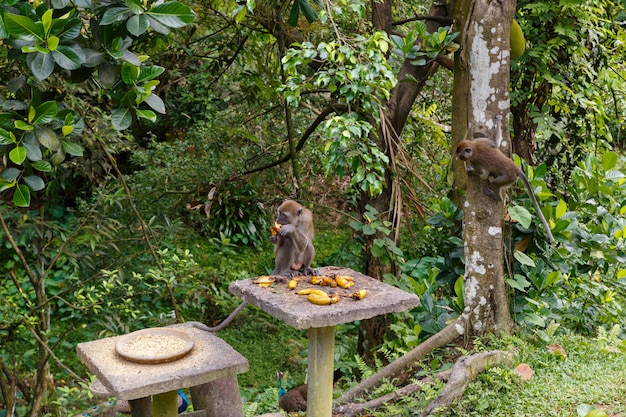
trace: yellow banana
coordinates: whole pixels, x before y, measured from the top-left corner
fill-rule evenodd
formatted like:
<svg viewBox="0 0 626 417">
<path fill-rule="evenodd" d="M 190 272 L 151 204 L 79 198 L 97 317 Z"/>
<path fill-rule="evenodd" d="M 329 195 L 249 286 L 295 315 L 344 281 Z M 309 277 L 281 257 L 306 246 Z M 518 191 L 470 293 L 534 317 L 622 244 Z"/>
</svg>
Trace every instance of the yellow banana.
<svg viewBox="0 0 626 417">
<path fill-rule="evenodd" d="M 327 305 L 332 303 L 332 299 L 327 294 L 325 295 L 321 295 L 316 293 L 312 293 L 308 295 L 308 301 L 314 304 L 319 305 Z"/>
<path fill-rule="evenodd" d="M 348 276 L 337 275 L 335 278 L 336 283 L 342 288 L 349 288 L 353 286 L 354 284 L 353 278 Z"/>
<path fill-rule="evenodd" d="M 321 278 L 323 279 L 322 280 L 321 285 L 325 286 L 336 287 L 337 285 L 337 281 L 336 283 L 335 279 L 325 276 Z"/>
<path fill-rule="evenodd" d="M 352 298 L 356 299 L 357 300 L 361 300 L 365 298 L 367 293 L 367 291 L 363 289 L 357 291 L 352 294 Z"/>
<path fill-rule="evenodd" d="M 269 276 L 261 276 L 252 282 L 258 285 L 260 287 L 264 287 L 266 288 L 270 286 L 274 282 L 274 278 L 273 278 Z"/>
<path fill-rule="evenodd" d="M 316 285 L 320 285 L 322 282 L 323 277 L 319 276 L 312 276 L 309 281 L 311 284 Z"/>
<path fill-rule="evenodd" d="M 311 288 L 307 288 L 305 289 L 300 290 L 296 293 L 299 295 L 305 295 L 316 294 L 320 296 L 324 296 L 328 297 L 328 295 L 325 291 L 317 289 Z"/>
<path fill-rule="evenodd" d="M 295 279 L 293 279 L 288 282 L 288 288 L 291 290 L 295 289 L 298 283 L 299 282 Z"/>
</svg>

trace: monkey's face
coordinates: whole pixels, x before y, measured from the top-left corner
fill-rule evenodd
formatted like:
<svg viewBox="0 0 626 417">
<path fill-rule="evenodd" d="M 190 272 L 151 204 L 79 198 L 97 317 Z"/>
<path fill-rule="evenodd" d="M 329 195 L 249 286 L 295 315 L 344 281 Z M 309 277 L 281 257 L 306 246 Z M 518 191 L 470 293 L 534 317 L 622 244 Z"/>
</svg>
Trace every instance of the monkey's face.
<svg viewBox="0 0 626 417">
<path fill-rule="evenodd" d="M 472 151 L 471 147 L 461 144 L 456 148 L 456 153 L 461 160 L 466 161 L 470 160 L 472 156 Z"/>
</svg>

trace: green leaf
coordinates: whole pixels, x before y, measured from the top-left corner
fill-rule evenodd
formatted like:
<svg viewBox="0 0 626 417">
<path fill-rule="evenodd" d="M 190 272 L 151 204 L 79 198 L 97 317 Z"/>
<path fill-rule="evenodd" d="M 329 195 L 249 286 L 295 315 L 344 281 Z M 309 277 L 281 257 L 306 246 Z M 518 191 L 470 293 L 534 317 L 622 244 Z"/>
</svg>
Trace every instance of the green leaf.
<svg viewBox="0 0 626 417">
<path fill-rule="evenodd" d="M 561 199 L 557 205 L 556 207 L 555 214 L 556 219 L 558 219 L 565 215 L 567 211 L 567 205 L 564 200 Z"/>
<path fill-rule="evenodd" d="M 195 17 L 195 12 L 190 7 L 178 2 L 175 1 L 171 2 L 167 2 L 159 5 L 147 12 L 148 15 L 163 25 L 170 28 L 178 28 L 183 27 L 192 22 Z"/>
<path fill-rule="evenodd" d="M 142 68 L 137 78 L 137 83 L 152 80 L 160 76 L 165 71 L 165 67 L 155 66 L 146 67 Z"/>
<path fill-rule="evenodd" d="M 21 170 L 14 167 L 11 167 L 4 170 L 1 175 L 4 180 L 10 181 L 14 181 L 20 176 L 22 171 Z"/>
<path fill-rule="evenodd" d="M 122 66 L 121 73 L 121 77 L 124 82 L 128 85 L 134 85 L 136 82 L 140 73 L 140 68 L 134 65 L 127 62 L 124 62 Z"/>
<path fill-rule="evenodd" d="M 18 145 L 9 152 L 9 156 L 10 160 L 16 164 L 21 165 L 25 160 L 27 155 L 27 151 L 25 147 Z"/>
<path fill-rule="evenodd" d="M 618 157 L 617 153 L 609 151 L 608 151 L 603 155 L 602 160 L 602 165 L 605 171 L 608 171 L 615 167 L 618 161 Z"/>
<path fill-rule="evenodd" d="M 514 254 L 515 259 L 523 265 L 534 267 L 536 266 L 535 262 L 527 255 L 522 252 L 518 251 L 515 251 Z"/>
<path fill-rule="evenodd" d="M 137 117 L 149 120 L 153 122 L 155 122 L 157 119 L 156 113 L 150 110 L 143 110 L 137 109 L 136 112 Z"/>
<path fill-rule="evenodd" d="M 160 97 L 155 94 L 151 94 L 145 101 L 145 103 L 149 105 L 152 109 L 159 113 L 164 114 L 166 113 L 166 110 L 165 105 L 163 101 Z"/>
<path fill-rule="evenodd" d="M 36 125 L 47 124 L 51 122 L 56 117 L 57 113 L 57 101 L 48 101 L 36 107 L 35 112 L 34 118 L 31 120 L 31 124 Z"/>
<path fill-rule="evenodd" d="M 49 77 L 53 72 L 55 63 L 54 59 L 51 54 L 47 53 L 33 53 L 27 55 L 27 64 L 29 68 L 35 77 L 39 80 L 43 80 Z"/>
<path fill-rule="evenodd" d="M 28 123 L 27 123 L 22 120 L 15 120 L 14 123 L 15 128 L 16 128 L 23 131 L 32 131 L 34 128 L 35 127 Z"/>
<path fill-rule="evenodd" d="M 512 220 L 519 222 L 524 228 L 528 229 L 532 222 L 532 216 L 526 208 L 522 206 L 508 206 L 508 212 Z"/>
<path fill-rule="evenodd" d="M 51 51 L 53 51 L 57 49 L 60 42 L 60 39 L 57 37 L 53 35 L 49 37 L 48 36 L 47 43 L 48 49 Z"/>
<path fill-rule="evenodd" d="M 144 12 L 144 8 L 140 0 L 122 0 L 123 4 L 129 8 L 135 15 L 141 14 Z"/>
<path fill-rule="evenodd" d="M 300 7 L 301 9 L 303 14 L 309 23 L 311 23 L 318 19 L 318 15 L 308 2 L 308 0 L 296 0 L 300 3 Z"/>
<path fill-rule="evenodd" d="M 27 185 L 22 184 L 18 184 L 15 189 L 13 200 L 14 205 L 20 207 L 29 207 L 31 199 L 30 195 L 30 191 Z"/>
<path fill-rule="evenodd" d="M 45 188 L 45 183 L 42 178 L 36 175 L 29 175 L 31 176 L 26 176 L 25 175 L 24 180 L 27 186 L 33 191 L 39 191 Z"/>
<path fill-rule="evenodd" d="M 132 11 L 128 7 L 122 6 L 116 6 L 112 7 L 108 7 L 105 11 L 99 24 L 104 26 L 112 24 L 116 22 L 122 21 L 127 19 L 133 15 Z"/>
<path fill-rule="evenodd" d="M 515 274 L 513 279 L 506 279 L 506 283 L 507 282 L 509 286 L 522 292 L 526 292 L 526 288 L 528 288 L 531 284 L 523 275 L 519 274 Z"/>
<path fill-rule="evenodd" d="M 296 27 L 298 22 L 299 12 L 300 7 L 298 1 L 294 1 L 294 3 L 291 10 L 290 15 L 288 19 L 288 24 L 292 27 Z"/>
<path fill-rule="evenodd" d="M 123 130 L 131 126 L 132 120 L 132 116 L 131 109 L 127 107 L 122 108 L 116 108 L 111 111 L 112 115 L 112 122 L 115 129 L 119 131 Z"/>
<path fill-rule="evenodd" d="M 31 39 L 38 38 L 39 40 L 43 40 L 45 35 L 43 26 L 42 24 L 38 24 L 28 17 L 9 13 L 2 14 L 5 28 L 12 36 L 21 39 Z"/>
<path fill-rule="evenodd" d="M 24 146 L 27 152 L 27 158 L 31 161 L 37 161 L 42 159 L 42 152 L 39 143 L 35 138 L 34 135 L 30 134 L 28 139 L 23 142 L 23 146 Z"/>
<path fill-rule="evenodd" d="M 57 64 L 62 68 L 70 70 L 75 70 L 81 67 L 82 64 L 85 60 L 85 56 L 82 50 L 78 47 L 73 47 L 65 45 L 60 45 L 57 49 L 51 52 L 52 56 Z"/>
<path fill-rule="evenodd" d="M 15 139 L 14 138 L 9 131 L 8 131 L 4 129 L 0 128 L 0 145 L 11 145 L 15 143 Z"/>
<path fill-rule="evenodd" d="M 60 142 L 57 134 L 52 130 L 44 126 L 36 126 L 34 133 L 36 138 L 41 145 L 50 150 L 55 151 L 59 148 Z"/>
<path fill-rule="evenodd" d="M 53 11 L 52 9 L 49 9 L 45 11 L 41 17 L 41 21 L 43 25 L 44 31 L 45 35 L 46 34 L 50 33 L 50 29 L 52 25 Z"/>
<path fill-rule="evenodd" d="M 83 156 L 83 148 L 79 145 L 75 143 L 67 141 L 63 141 L 62 143 L 63 149 L 66 153 L 75 156 Z"/>
<path fill-rule="evenodd" d="M 142 14 L 132 16 L 127 22 L 126 25 L 127 30 L 134 36 L 138 36 L 142 34 L 147 31 L 150 26 L 149 19 Z"/>
<path fill-rule="evenodd" d="M 37 170 L 43 172 L 48 172 L 52 171 L 52 166 L 48 161 L 42 160 L 37 161 L 33 162 L 32 166 Z"/>
</svg>

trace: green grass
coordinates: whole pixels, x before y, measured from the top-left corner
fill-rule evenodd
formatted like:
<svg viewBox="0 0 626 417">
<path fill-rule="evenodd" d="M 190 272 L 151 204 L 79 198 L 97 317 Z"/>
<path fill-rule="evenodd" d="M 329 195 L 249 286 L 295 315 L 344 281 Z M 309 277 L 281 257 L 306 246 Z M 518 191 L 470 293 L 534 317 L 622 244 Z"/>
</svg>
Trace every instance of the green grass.
<svg viewBox="0 0 626 417">
<path fill-rule="evenodd" d="M 567 335 L 557 338 L 554 342 L 562 345 L 568 355 L 564 360 L 546 351 L 546 343 L 537 342 L 530 344 L 518 339 L 515 347 L 519 352 L 518 363 L 527 363 L 534 371 L 532 379 L 526 382 L 519 382 L 509 369 L 497 368 L 489 370 L 479 376 L 469 387 L 462 399 L 439 416 L 500 416 L 517 417 L 544 416 L 573 417 L 578 416 L 577 409 L 581 404 L 589 404 L 601 409 L 611 416 L 626 416 L 626 353 L 610 353 L 600 349 L 599 345 L 591 339 L 574 335 Z M 524 335 L 524 339 L 530 340 L 533 336 Z"/>
</svg>

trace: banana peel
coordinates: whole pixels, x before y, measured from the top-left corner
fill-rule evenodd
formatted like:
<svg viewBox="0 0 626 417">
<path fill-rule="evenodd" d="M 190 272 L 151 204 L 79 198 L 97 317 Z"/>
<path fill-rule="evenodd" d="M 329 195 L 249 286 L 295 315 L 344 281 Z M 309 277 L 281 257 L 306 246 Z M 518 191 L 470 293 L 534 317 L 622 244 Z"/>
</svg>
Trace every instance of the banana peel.
<svg viewBox="0 0 626 417">
<path fill-rule="evenodd" d="M 274 236 L 275 236 L 280 232 L 281 226 L 282 225 L 276 222 L 275 222 L 273 226 L 271 228 L 271 235 Z"/>
<path fill-rule="evenodd" d="M 299 281 L 295 279 L 291 279 L 288 283 L 288 289 L 290 290 L 294 290 L 297 286 L 298 282 Z"/>
</svg>

